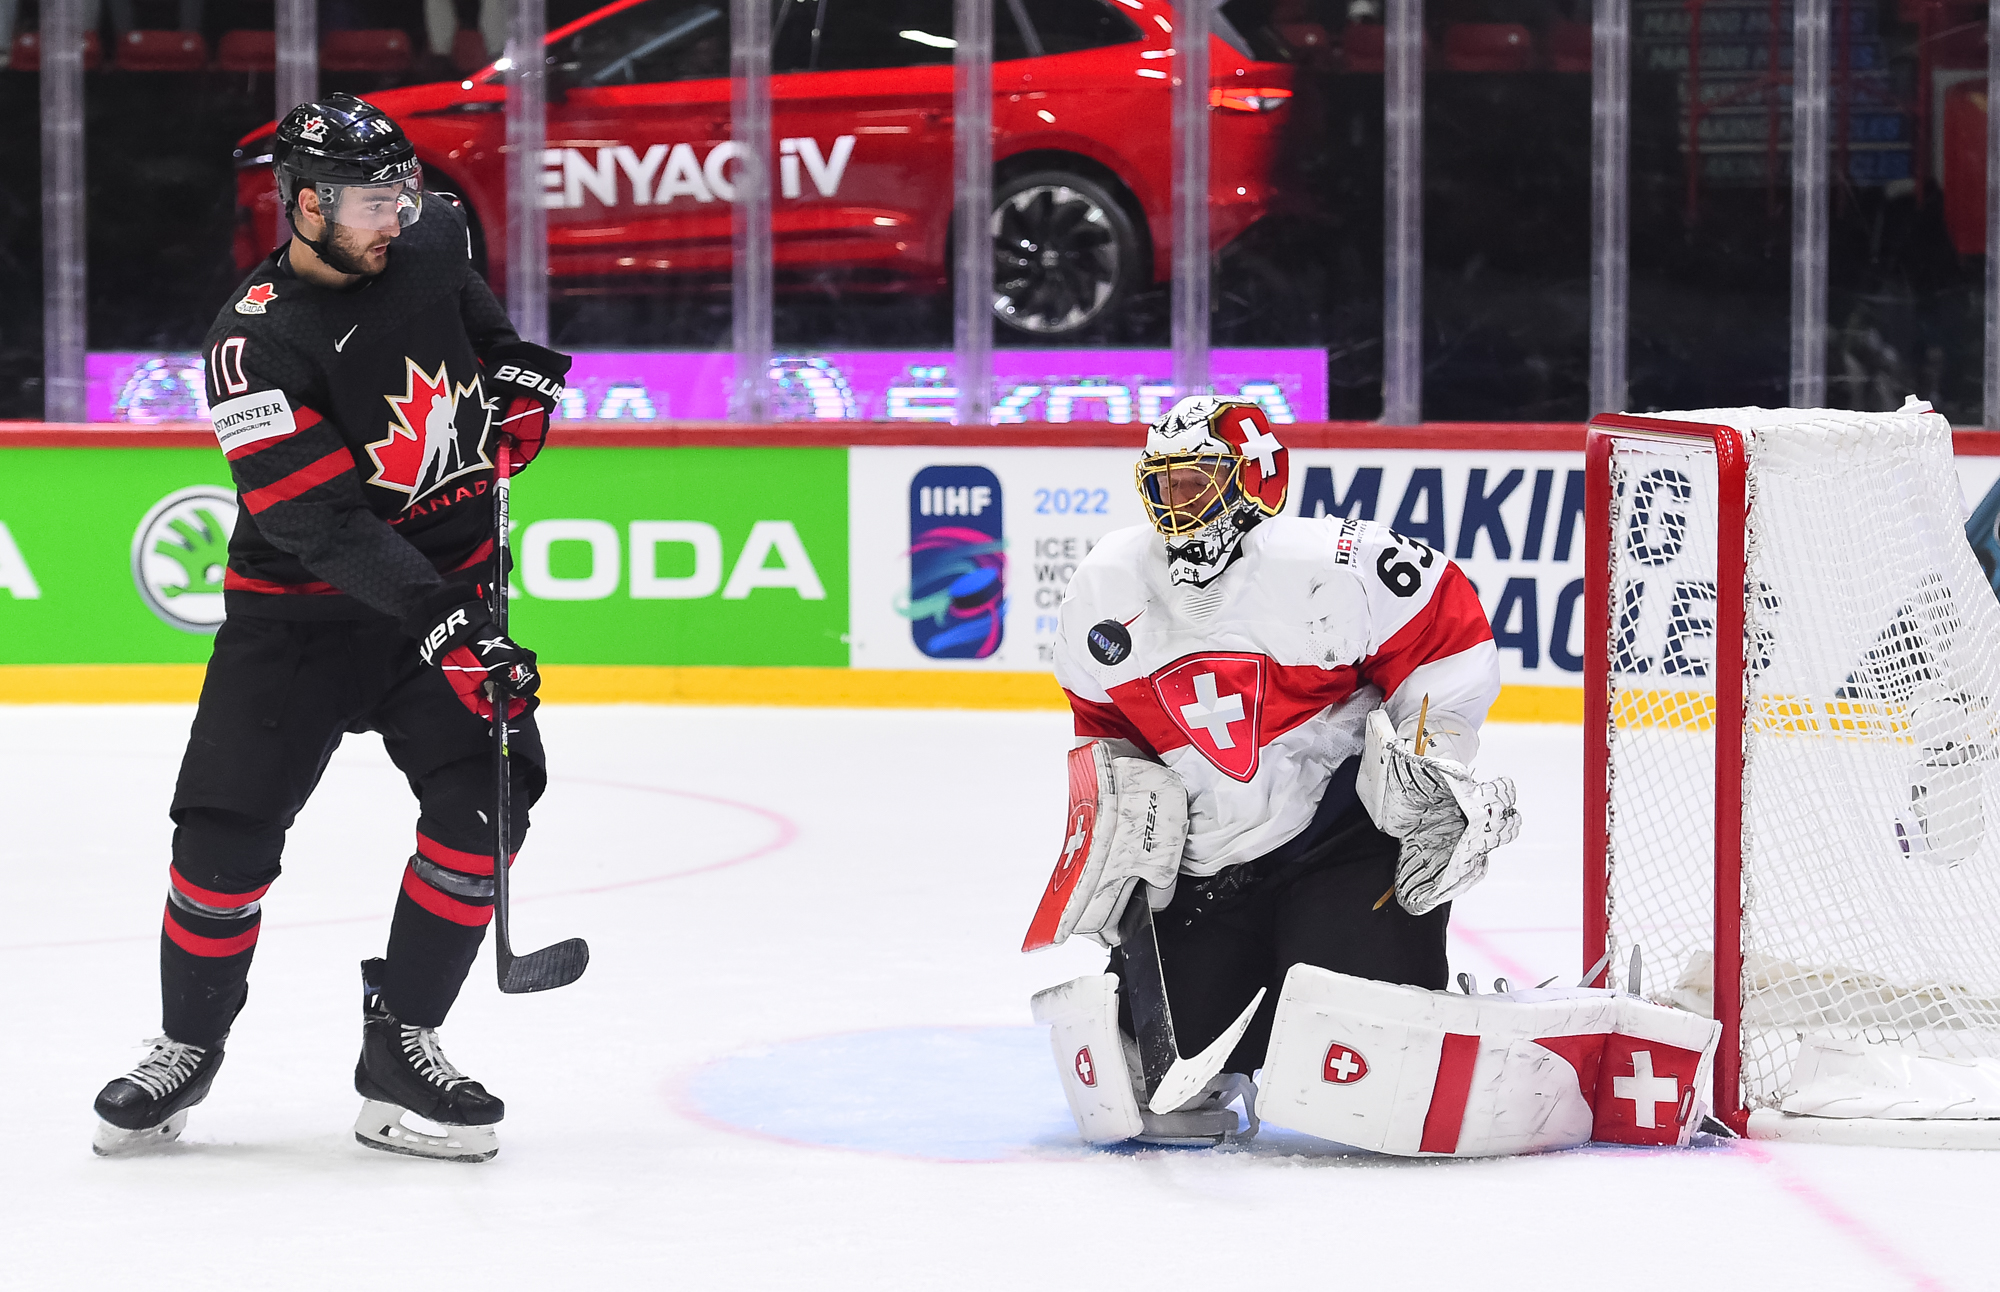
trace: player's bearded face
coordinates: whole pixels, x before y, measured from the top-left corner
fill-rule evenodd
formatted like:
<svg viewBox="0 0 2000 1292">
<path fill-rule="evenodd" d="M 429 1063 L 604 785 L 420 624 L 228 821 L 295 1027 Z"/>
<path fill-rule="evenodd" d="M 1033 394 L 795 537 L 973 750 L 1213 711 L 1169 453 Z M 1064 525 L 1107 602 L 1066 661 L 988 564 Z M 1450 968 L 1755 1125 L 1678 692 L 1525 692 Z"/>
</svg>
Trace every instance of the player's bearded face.
<svg viewBox="0 0 2000 1292">
<path fill-rule="evenodd" d="M 402 192 L 401 186 L 378 186 L 370 188 L 355 188 L 342 191 L 335 202 L 324 241 L 328 255 L 322 256 L 333 269 L 343 273 L 370 276 L 380 274 L 387 266 L 388 246 L 401 232 L 397 208 Z"/>
</svg>

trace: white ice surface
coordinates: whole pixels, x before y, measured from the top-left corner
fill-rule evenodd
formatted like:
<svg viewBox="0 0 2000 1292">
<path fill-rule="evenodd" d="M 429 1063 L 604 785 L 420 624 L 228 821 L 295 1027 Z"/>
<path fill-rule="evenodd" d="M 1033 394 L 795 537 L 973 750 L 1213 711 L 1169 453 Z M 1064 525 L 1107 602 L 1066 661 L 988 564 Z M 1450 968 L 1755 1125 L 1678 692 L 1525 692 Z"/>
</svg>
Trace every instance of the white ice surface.
<svg viewBox="0 0 2000 1292">
<path fill-rule="evenodd" d="M 166 816 L 188 708 L 0 708 L 0 878 L 6 1055 L 0 1067 L 0 1287 L 977 1289 L 1466 1287 L 1993 1288 L 1989 1216 L 2000 1190 L 2000 1155 L 1762 1144 L 1683 1153 L 1594 1150 L 1485 1163 L 1353 1157 L 1282 1131 L 1241 1150 L 1091 1153 L 1069 1129 L 1041 1034 L 1027 1025 L 1030 992 L 1101 966 L 1095 948 L 1074 944 L 1027 958 L 1016 950 L 1059 844 L 1066 723 L 1061 715 L 627 708 L 544 710 L 554 780 L 517 869 L 517 936 L 527 947 L 584 935 L 594 960 L 578 985 L 541 996 L 501 998 L 483 957 L 443 1035 L 450 1056 L 508 1100 L 499 1158 L 481 1167 L 421 1162 L 372 1153 L 352 1142 L 358 960 L 380 952 L 415 813 L 374 737 L 349 740 L 293 833 L 227 1063 L 180 1146 L 147 1159 L 95 1160 L 88 1151 L 92 1096 L 157 1029 L 156 951 L 170 828 Z M 1490 727 L 1480 768 L 1517 777 L 1527 828 L 1454 914 L 1453 967 L 1525 981 L 1578 973 L 1579 737 L 1575 727 Z"/>
</svg>

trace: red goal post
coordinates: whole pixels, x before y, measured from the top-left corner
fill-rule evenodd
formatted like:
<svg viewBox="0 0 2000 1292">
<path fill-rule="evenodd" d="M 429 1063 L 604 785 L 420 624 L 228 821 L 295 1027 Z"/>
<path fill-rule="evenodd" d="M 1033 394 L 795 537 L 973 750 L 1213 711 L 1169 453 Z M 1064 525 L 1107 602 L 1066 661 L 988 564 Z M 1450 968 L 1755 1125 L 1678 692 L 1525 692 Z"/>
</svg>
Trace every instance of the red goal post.
<svg viewBox="0 0 2000 1292">
<path fill-rule="evenodd" d="M 1730 426 L 1604 414 L 1591 421 L 1586 437 L 1584 724 L 1585 731 L 1583 956 L 1586 972 L 1603 964 L 1609 949 L 1610 744 L 1606 737 L 1612 718 L 1612 547 L 1615 542 L 1611 466 L 1612 447 L 1623 436 L 1699 442 L 1712 447 L 1716 465 L 1716 661 L 1713 730 L 1740 731 L 1743 721 L 1742 650 L 1720 650 L 1720 642 L 1743 642 L 1745 569 L 1743 520 L 1747 512 L 1743 435 Z M 1747 1116 L 1740 1097 L 1740 917 L 1742 748 L 1739 741 L 1716 740 L 1714 754 L 1713 866 L 1714 878 L 1715 1016 L 1723 1026 L 1715 1063 L 1713 1109 L 1718 1118 L 1742 1134 Z M 1615 967 L 1604 964 L 1587 986 L 1604 986 Z"/>
</svg>

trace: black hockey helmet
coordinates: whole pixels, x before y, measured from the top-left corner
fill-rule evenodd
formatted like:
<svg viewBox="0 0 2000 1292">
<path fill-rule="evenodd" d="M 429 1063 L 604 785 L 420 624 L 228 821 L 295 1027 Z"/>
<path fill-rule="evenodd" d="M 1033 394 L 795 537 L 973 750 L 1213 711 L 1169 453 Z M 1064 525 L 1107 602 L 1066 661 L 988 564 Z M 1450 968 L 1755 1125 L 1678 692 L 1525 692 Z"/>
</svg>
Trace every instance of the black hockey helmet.
<svg viewBox="0 0 2000 1292">
<path fill-rule="evenodd" d="M 404 191 L 394 210 L 400 226 L 408 227 L 421 213 L 421 169 L 413 146 L 399 126 L 385 113 L 352 94 L 334 93 L 320 101 L 295 106 L 279 124 L 273 149 L 274 170 L 286 215 L 294 219 L 298 192 L 306 184 L 318 189 L 323 210 L 338 211 L 340 189 L 399 186 Z"/>
</svg>

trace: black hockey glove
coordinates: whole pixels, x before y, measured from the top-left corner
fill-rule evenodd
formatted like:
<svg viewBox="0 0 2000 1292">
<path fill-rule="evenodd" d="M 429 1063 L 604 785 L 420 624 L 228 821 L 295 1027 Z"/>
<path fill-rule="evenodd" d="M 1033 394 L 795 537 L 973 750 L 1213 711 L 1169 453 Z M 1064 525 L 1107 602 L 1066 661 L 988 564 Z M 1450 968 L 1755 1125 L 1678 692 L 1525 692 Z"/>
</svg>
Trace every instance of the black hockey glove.
<svg viewBox="0 0 2000 1292">
<path fill-rule="evenodd" d="M 405 629 L 418 639 L 418 653 L 425 663 L 440 668 L 460 700 L 473 714 L 491 721 L 493 710 L 487 684 L 491 678 L 506 678 L 513 695 L 507 717 L 517 717 L 526 707 L 526 697 L 534 694 L 540 682 L 535 653 L 514 642 L 496 629 L 487 606 L 469 589 L 456 584 L 439 593 L 405 621 Z"/>
<path fill-rule="evenodd" d="M 489 391 L 502 411 L 497 429 L 516 444 L 515 470 L 523 469 L 540 451 L 565 387 L 564 379 L 572 364 L 572 357 L 523 340 L 496 345 L 482 359 Z"/>
</svg>

